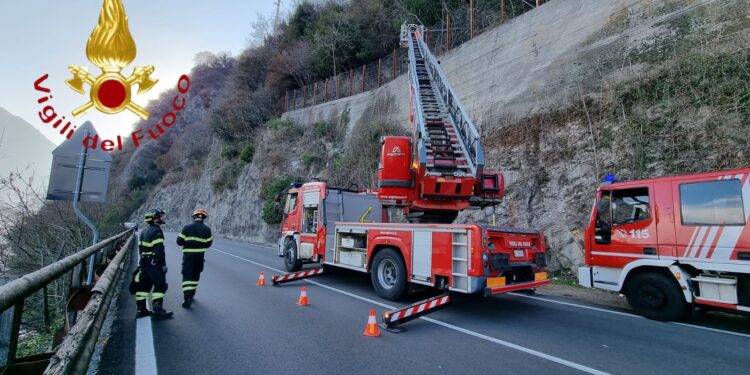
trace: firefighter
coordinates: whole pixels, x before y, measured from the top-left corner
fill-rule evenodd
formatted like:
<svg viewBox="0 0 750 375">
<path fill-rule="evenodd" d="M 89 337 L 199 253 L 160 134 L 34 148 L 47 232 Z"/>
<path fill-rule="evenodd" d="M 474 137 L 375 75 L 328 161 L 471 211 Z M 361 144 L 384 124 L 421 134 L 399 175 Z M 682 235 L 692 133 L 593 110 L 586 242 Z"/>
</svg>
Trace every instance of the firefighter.
<svg viewBox="0 0 750 375">
<path fill-rule="evenodd" d="M 163 309 L 163 299 L 168 287 L 165 276 L 167 272 L 165 257 L 164 237 L 160 225 L 165 223 L 164 219 L 166 212 L 158 208 L 146 210 L 144 221 L 149 225 L 140 232 L 139 243 L 139 251 L 140 255 L 139 268 L 136 272 L 133 279 L 137 309 L 136 319 L 150 315 L 154 319 L 163 319 L 172 318 L 173 312 Z M 146 300 L 151 293 L 153 311 L 148 310 Z"/>
<path fill-rule="evenodd" d="M 190 308 L 198 286 L 200 277 L 204 264 L 204 257 L 206 250 L 212 245 L 212 233 L 210 228 L 203 223 L 208 217 L 207 211 L 203 209 L 197 209 L 192 213 L 193 223 L 185 226 L 177 238 L 177 244 L 183 247 L 182 277 L 183 276 L 182 288 L 184 296 L 184 301 L 181 307 Z"/>
</svg>

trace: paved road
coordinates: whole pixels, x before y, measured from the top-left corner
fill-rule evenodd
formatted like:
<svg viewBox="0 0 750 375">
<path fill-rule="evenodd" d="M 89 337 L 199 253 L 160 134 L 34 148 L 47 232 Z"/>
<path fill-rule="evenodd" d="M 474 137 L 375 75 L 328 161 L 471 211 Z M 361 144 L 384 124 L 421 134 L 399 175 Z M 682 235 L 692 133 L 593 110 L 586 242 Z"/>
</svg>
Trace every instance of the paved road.
<svg viewBox="0 0 750 375">
<path fill-rule="evenodd" d="M 324 373 L 328 374 L 373 373 L 522 373 L 526 374 L 609 373 L 616 374 L 745 373 L 750 352 L 750 320 L 711 315 L 687 324 L 664 323 L 647 320 L 628 313 L 561 298 L 516 294 L 482 298 L 458 298 L 453 306 L 407 324 L 408 331 L 400 334 L 385 332 L 376 339 L 362 336 L 369 309 L 376 308 L 379 316 L 387 309 L 407 304 L 427 296 L 429 291 L 418 292 L 407 300 L 396 303 L 378 298 L 372 290 L 367 275 L 342 270 L 304 282 L 297 282 L 278 287 L 258 287 L 254 285 L 261 270 L 269 277 L 283 267 L 280 257 L 268 246 L 218 239 L 209 253 L 193 309 L 181 309 L 180 252 L 174 243 L 175 233 L 167 236 L 168 280 L 167 307 L 175 311 L 175 319 L 153 322 L 141 318 L 137 324 L 121 316 L 103 360 L 103 373 L 148 373 L 150 368 L 157 368 L 160 374 Z M 312 306 L 300 307 L 295 304 L 301 286 L 307 287 Z M 132 306 L 121 306 L 120 314 L 133 314 Z M 137 347 L 134 360 L 132 345 Z"/>
</svg>

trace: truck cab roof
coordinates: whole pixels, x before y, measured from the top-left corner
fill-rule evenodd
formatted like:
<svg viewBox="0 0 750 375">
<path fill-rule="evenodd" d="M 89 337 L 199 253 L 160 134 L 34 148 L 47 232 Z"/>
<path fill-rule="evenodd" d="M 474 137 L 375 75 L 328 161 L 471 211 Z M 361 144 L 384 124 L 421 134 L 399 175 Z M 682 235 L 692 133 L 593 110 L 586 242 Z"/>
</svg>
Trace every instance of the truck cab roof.
<svg viewBox="0 0 750 375">
<path fill-rule="evenodd" d="M 717 178 L 723 176 L 733 176 L 746 174 L 750 174 L 750 168 L 743 168 L 739 169 L 725 170 L 719 171 L 671 176 L 660 177 L 628 181 L 616 182 L 609 184 L 603 184 L 598 187 L 597 191 L 610 190 L 621 188 L 639 186 L 648 183 L 671 181 L 688 180 L 702 178 L 709 178 L 713 177 Z"/>
</svg>

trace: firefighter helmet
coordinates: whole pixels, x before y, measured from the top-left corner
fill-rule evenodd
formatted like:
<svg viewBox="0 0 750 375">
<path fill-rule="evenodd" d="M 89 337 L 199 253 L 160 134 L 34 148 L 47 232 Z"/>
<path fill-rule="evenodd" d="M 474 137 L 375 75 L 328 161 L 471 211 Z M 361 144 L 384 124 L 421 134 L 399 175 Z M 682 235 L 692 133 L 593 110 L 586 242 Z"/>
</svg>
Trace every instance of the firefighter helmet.
<svg viewBox="0 0 750 375">
<path fill-rule="evenodd" d="M 167 213 L 163 210 L 158 208 L 153 208 L 148 210 L 147 210 L 144 215 L 144 221 L 147 223 L 151 223 L 155 221 L 157 222 L 164 223 L 164 215 Z"/>
<path fill-rule="evenodd" d="M 199 218 L 204 219 L 204 220 L 208 218 L 208 214 L 206 210 L 204 209 L 200 208 L 193 211 L 192 216 L 194 218 Z"/>
</svg>

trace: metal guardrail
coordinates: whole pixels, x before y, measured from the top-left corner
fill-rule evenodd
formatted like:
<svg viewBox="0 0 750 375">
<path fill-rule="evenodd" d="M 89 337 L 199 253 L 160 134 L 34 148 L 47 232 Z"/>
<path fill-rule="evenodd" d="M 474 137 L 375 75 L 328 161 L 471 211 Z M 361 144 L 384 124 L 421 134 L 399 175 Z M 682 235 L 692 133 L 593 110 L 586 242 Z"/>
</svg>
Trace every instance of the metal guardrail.
<svg viewBox="0 0 750 375">
<path fill-rule="evenodd" d="M 109 264 L 91 291 L 92 297 L 77 319 L 57 351 L 49 362 L 50 366 L 45 373 L 81 374 L 85 373 L 112 296 L 111 290 L 117 279 L 122 274 L 121 270 L 135 243 L 132 229 L 106 239 L 41 269 L 18 278 L 0 287 L 0 311 L 4 312 L 12 308 L 12 325 L 7 340 L 7 358 L 0 374 L 27 373 L 42 373 L 47 365 L 50 353 L 32 356 L 28 361 L 32 365 L 22 369 L 26 361 L 16 358 L 19 330 L 23 312 L 24 300 L 53 281 L 73 271 L 73 287 L 81 278 L 80 270 L 83 263 L 92 255 L 98 254 L 111 245 L 111 249 L 126 240 L 125 244 Z"/>
<path fill-rule="evenodd" d="M 54 355 L 50 360 L 47 369 L 43 374 L 85 374 L 95 347 L 112 299 L 114 294 L 112 286 L 117 285 L 121 275 L 123 275 L 122 269 L 126 268 L 131 253 L 131 249 L 135 243 L 135 236 L 131 236 L 109 265 L 92 289 L 92 296 L 87 306 L 79 316 L 76 323 L 72 328 Z"/>
</svg>

